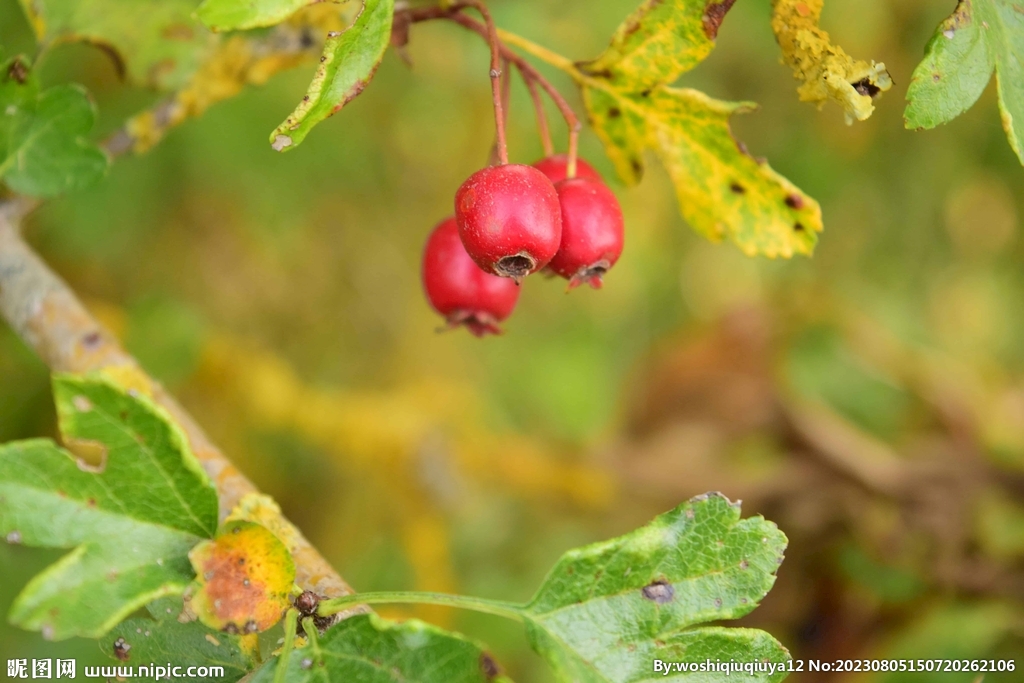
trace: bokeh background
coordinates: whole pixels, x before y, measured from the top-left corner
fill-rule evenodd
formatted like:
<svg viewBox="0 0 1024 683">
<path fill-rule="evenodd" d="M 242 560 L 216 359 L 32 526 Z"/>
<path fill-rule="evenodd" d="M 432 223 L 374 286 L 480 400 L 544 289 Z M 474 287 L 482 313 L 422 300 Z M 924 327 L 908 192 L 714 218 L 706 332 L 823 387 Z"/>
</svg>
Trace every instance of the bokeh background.
<svg viewBox="0 0 1024 683">
<path fill-rule="evenodd" d="M 762 109 L 734 120 L 737 137 L 822 203 L 826 228 L 813 259 L 749 260 L 731 245 L 706 242 L 681 221 L 668 178 L 655 163 L 635 189 L 613 182 L 627 217 L 627 250 L 601 291 L 564 292 L 563 282 L 531 277 L 504 337 L 478 340 L 461 331 L 441 334 L 418 284 L 420 248 L 434 223 L 451 213 L 453 191 L 487 159 L 492 137 L 486 51 L 477 37 L 445 23 L 413 27 L 408 66 L 391 52 L 366 92 L 290 154 L 273 153 L 266 138 L 306 89 L 310 68 L 287 72 L 185 124 L 144 157 L 120 159 L 98 186 L 48 203 L 29 222 L 27 237 L 149 371 L 173 391 L 243 471 L 272 496 L 358 590 L 427 589 L 526 600 L 564 549 L 625 532 L 695 494 L 717 489 L 778 523 L 792 541 L 774 591 L 743 623 L 769 629 L 797 658 L 938 657 L 1024 659 L 1024 245 L 1020 237 L 1024 172 L 1005 141 L 991 85 L 974 109 L 938 131 L 905 132 L 901 116 L 906 85 L 936 24 L 954 8 L 951 0 L 829 0 L 822 23 L 853 55 L 884 61 L 897 83 L 870 120 L 847 128 L 838 108 L 801 105 L 770 31 L 768 0 L 743 0 L 728 14 L 712 56 L 682 81 L 719 98 L 757 100 Z M 596 55 L 636 0 L 494 1 L 498 23 L 576 59 Z M 46 369 L 6 327 L 0 329 L 0 441 L 56 433 Z M 103 51 L 68 44 L 47 54 L 40 69 L 45 82 L 81 81 L 99 101 L 101 136 L 155 97 L 123 84 Z M 482 638 L 516 681 L 552 681 L 514 623 L 440 608 L 384 609 L 388 616 L 417 616 Z M 102 660 L 93 641 L 49 642 L 0 624 L 0 657 L 74 656 Z M 63 553 L 0 546 L 0 611 L 31 576 Z M 529 163 L 541 155 L 527 95 L 515 84 L 509 135 L 512 159 Z M 0 41 L 10 52 L 35 50 L 15 0 L 0 0 Z M 971 681 L 974 675 L 802 675 L 793 681 Z M 613 172 L 592 132 L 583 134 L 582 153 L 609 178 Z M 985 681 L 1020 681 L 1020 669 Z"/>
</svg>

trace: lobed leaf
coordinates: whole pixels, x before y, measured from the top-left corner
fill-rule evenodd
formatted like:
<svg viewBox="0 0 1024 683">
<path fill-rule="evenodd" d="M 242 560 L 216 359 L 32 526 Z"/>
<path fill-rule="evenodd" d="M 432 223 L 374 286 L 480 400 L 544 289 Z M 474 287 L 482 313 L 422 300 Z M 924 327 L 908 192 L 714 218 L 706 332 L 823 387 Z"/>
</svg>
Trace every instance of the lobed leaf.
<svg viewBox="0 0 1024 683">
<path fill-rule="evenodd" d="M 905 111 L 905 125 L 911 129 L 929 129 L 948 122 L 970 108 L 980 96 L 995 71 L 997 80 L 999 106 L 1003 126 L 1012 149 L 1024 164 L 1024 13 L 1019 3 L 1008 0 L 960 0 L 952 15 L 941 23 L 926 49 L 926 56 L 914 71 L 907 97 L 908 105 Z"/>
<path fill-rule="evenodd" d="M 752 611 L 772 586 L 787 540 L 775 525 L 758 516 L 741 520 L 739 505 L 716 493 L 700 496 L 654 519 L 651 523 L 622 537 L 570 551 L 561 558 L 524 612 L 532 646 L 549 661 L 561 681 L 580 683 L 633 683 L 652 680 L 749 681 L 778 681 L 784 678 L 788 652 L 767 633 L 753 630 L 695 626 L 720 619 L 735 619 Z M 694 671 L 660 672 L 653 668 L 652 661 L 698 663 L 734 658 L 764 665 L 743 677 L 723 672 Z"/>
<path fill-rule="evenodd" d="M 180 88 L 203 62 L 218 39 L 194 19 L 195 3 L 191 0 L 19 0 L 43 48 L 70 41 L 80 41 L 104 47 L 117 61 L 117 67 L 135 83 L 167 90 Z"/>
<path fill-rule="evenodd" d="M 599 57 L 578 65 L 583 72 L 604 77 L 614 85 L 637 91 L 672 82 L 701 62 L 711 52 L 721 21 L 736 0 L 646 0 L 616 31 L 608 48 Z"/>
<path fill-rule="evenodd" d="M 213 535 L 217 521 L 217 498 L 215 489 L 188 448 L 186 437 L 158 407 L 143 397 L 129 395 L 103 379 L 56 375 L 53 381 L 61 434 L 77 456 L 42 438 L 0 446 L 0 531 L 10 541 L 33 546 L 75 549 L 30 581 L 15 601 L 10 611 L 11 622 L 26 629 L 41 630 L 46 638 L 61 639 L 77 635 L 100 637 L 127 615 L 157 597 L 182 593 L 192 578 L 187 552 L 200 540 Z"/>
<path fill-rule="evenodd" d="M 196 680 L 197 676 L 187 676 L 187 666 L 223 667 L 223 675 L 210 674 L 202 679 L 222 683 L 232 683 L 243 677 L 255 665 L 252 648 L 245 641 L 256 636 L 236 636 L 212 631 L 199 621 L 182 619 L 182 600 L 178 598 L 163 598 L 147 605 L 151 618 L 142 617 L 129 619 L 116 626 L 100 643 L 102 651 L 123 666 L 152 666 L 182 665 L 180 675 L 174 675 L 173 670 L 161 680 L 183 683 Z"/>
<path fill-rule="evenodd" d="M 0 177 L 14 192 L 34 196 L 51 196 L 89 185 L 104 175 L 108 165 L 108 159 L 104 152 L 87 138 L 95 122 L 95 106 L 83 88 L 76 85 L 61 85 L 45 90 L 40 89 L 24 60 L 16 58 L 0 65 Z"/>
<path fill-rule="evenodd" d="M 653 150 L 672 178 L 683 217 L 699 232 L 712 240 L 730 239 L 749 255 L 785 256 L 812 253 L 822 223 L 819 205 L 761 160 L 753 158 L 732 135 L 728 119 L 733 113 L 751 111 L 754 104 L 720 102 L 693 90 L 667 87 L 669 83 L 704 59 L 712 48 L 721 22 L 733 2 L 708 2 L 704 0 L 676 0 L 672 2 L 645 2 L 617 31 L 608 50 L 596 59 L 579 65 L 584 75 L 579 79 L 589 120 L 625 183 L 637 183 L 644 171 L 644 152 Z"/>
<path fill-rule="evenodd" d="M 712 240 L 729 239 L 749 255 L 791 256 L 795 253 L 811 254 L 823 225 L 819 204 L 770 167 L 764 160 L 756 159 L 730 134 L 729 119 L 733 113 L 751 111 L 754 104 L 721 102 L 694 90 L 662 87 L 643 93 L 631 93 L 606 87 L 584 87 L 583 96 L 590 120 L 622 179 L 631 184 L 638 181 L 644 170 L 644 150 L 652 149 L 671 176 L 683 217 L 699 232 Z"/>
<path fill-rule="evenodd" d="M 492 657 L 478 644 L 460 635 L 414 620 L 399 623 L 385 620 L 372 613 L 353 616 L 330 628 L 322 638 L 295 649 L 288 659 L 285 679 L 290 683 L 321 681 L 358 681 L 362 683 L 392 683 L 397 680 L 406 683 L 510 683 Z M 274 659 L 254 674 L 251 683 L 272 683 L 280 659 Z"/>
<path fill-rule="evenodd" d="M 201 621 L 212 628 L 230 633 L 255 633 L 267 630 L 278 622 L 290 605 L 289 595 L 295 580 L 295 567 L 291 554 L 282 542 L 268 529 L 253 522 L 234 520 L 225 523 L 214 539 L 199 543 L 188 555 L 197 577 L 191 589 L 190 605 Z"/>
<path fill-rule="evenodd" d="M 299 145 L 313 127 L 338 111 L 362 92 L 374 75 L 390 42 L 392 21 L 394 12 L 394 0 L 364 0 L 362 8 L 353 25 L 343 31 L 331 31 L 328 35 L 317 71 L 303 100 L 287 119 L 271 133 L 270 140 L 275 151 L 285 151 Z"/>
</svg>

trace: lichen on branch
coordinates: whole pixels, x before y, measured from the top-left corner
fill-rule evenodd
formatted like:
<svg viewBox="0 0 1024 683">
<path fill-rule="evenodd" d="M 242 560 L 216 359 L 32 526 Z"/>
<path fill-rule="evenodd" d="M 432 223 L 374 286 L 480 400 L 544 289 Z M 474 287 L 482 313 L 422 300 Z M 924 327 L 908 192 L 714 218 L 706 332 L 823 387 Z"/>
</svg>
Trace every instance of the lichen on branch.
<svg viewBox="0 0 1024 683">
<path fill-rule="evenodd" d="M 773 0 L 772 29 L 781 48 L 783 61 L 792 68 L 794 77 L 801 82 L 798 91 L 800 100 L 816 104 L 821 108 L 828 99 L 838 104 L 845 110 L 847 124 L 868 119 L 874 111 L 873 99 L 891 88 L 892 80 L 884 64 L 852 59 L 841 46 L 832 44 L 829 34 L 819 26 L 824 0 Z"/>
</svg>

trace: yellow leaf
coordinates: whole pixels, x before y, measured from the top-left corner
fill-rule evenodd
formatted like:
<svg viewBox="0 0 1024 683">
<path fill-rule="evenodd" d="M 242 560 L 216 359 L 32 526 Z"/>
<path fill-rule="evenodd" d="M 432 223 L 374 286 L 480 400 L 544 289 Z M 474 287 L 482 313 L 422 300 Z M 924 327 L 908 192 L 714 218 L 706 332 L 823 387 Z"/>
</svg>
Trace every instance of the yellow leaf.
<svg viewBox="0 0 1024 683">
<path fill-rule="evenodd" d="M 873 99 L 891 88 L 892 82 L 884 64 L 853 59 L 839 46 L 832 44 L 828 33 L 818 27 L 824 0 L 773 0 L 772 28 L 780 45 L 785 63 L 792 68 L 795 78 L 801 82 L 798 91 L 800 100 L 817 104 L 820 108 L 828 100 L 834 101 L 845 110 L 847 123 L 868 119 L 874 110 Z"/>
</svg>

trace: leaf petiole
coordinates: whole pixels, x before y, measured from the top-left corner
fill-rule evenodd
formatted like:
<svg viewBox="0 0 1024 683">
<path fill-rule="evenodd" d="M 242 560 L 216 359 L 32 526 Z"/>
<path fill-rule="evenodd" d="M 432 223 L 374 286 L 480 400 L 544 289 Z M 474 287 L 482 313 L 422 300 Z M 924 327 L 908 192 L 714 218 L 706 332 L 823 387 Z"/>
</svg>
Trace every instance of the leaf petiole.
<svg viewBox="0 0 1024 683">
<path fill-rule="evenodd" d="M 276 666 L 273 683 L 284 683 L 289 659 L 294 646 L 294 641 L 296 633 L 299 612 L 295 609 L 290 609 L 286 612 L 284 628 L 284 640 Z"/>
<path fill-rule="evenodd" d="M 322 601 L 317 611 L 320 616 L 330 616 L 356 605 L 368 604 L 421 604 L 444 605 L 503 617 L 523 623 L 525 607 L 516 603 L 450 594 L 408 591 L 386 591 L 354 594 Z"/>
</svg>

